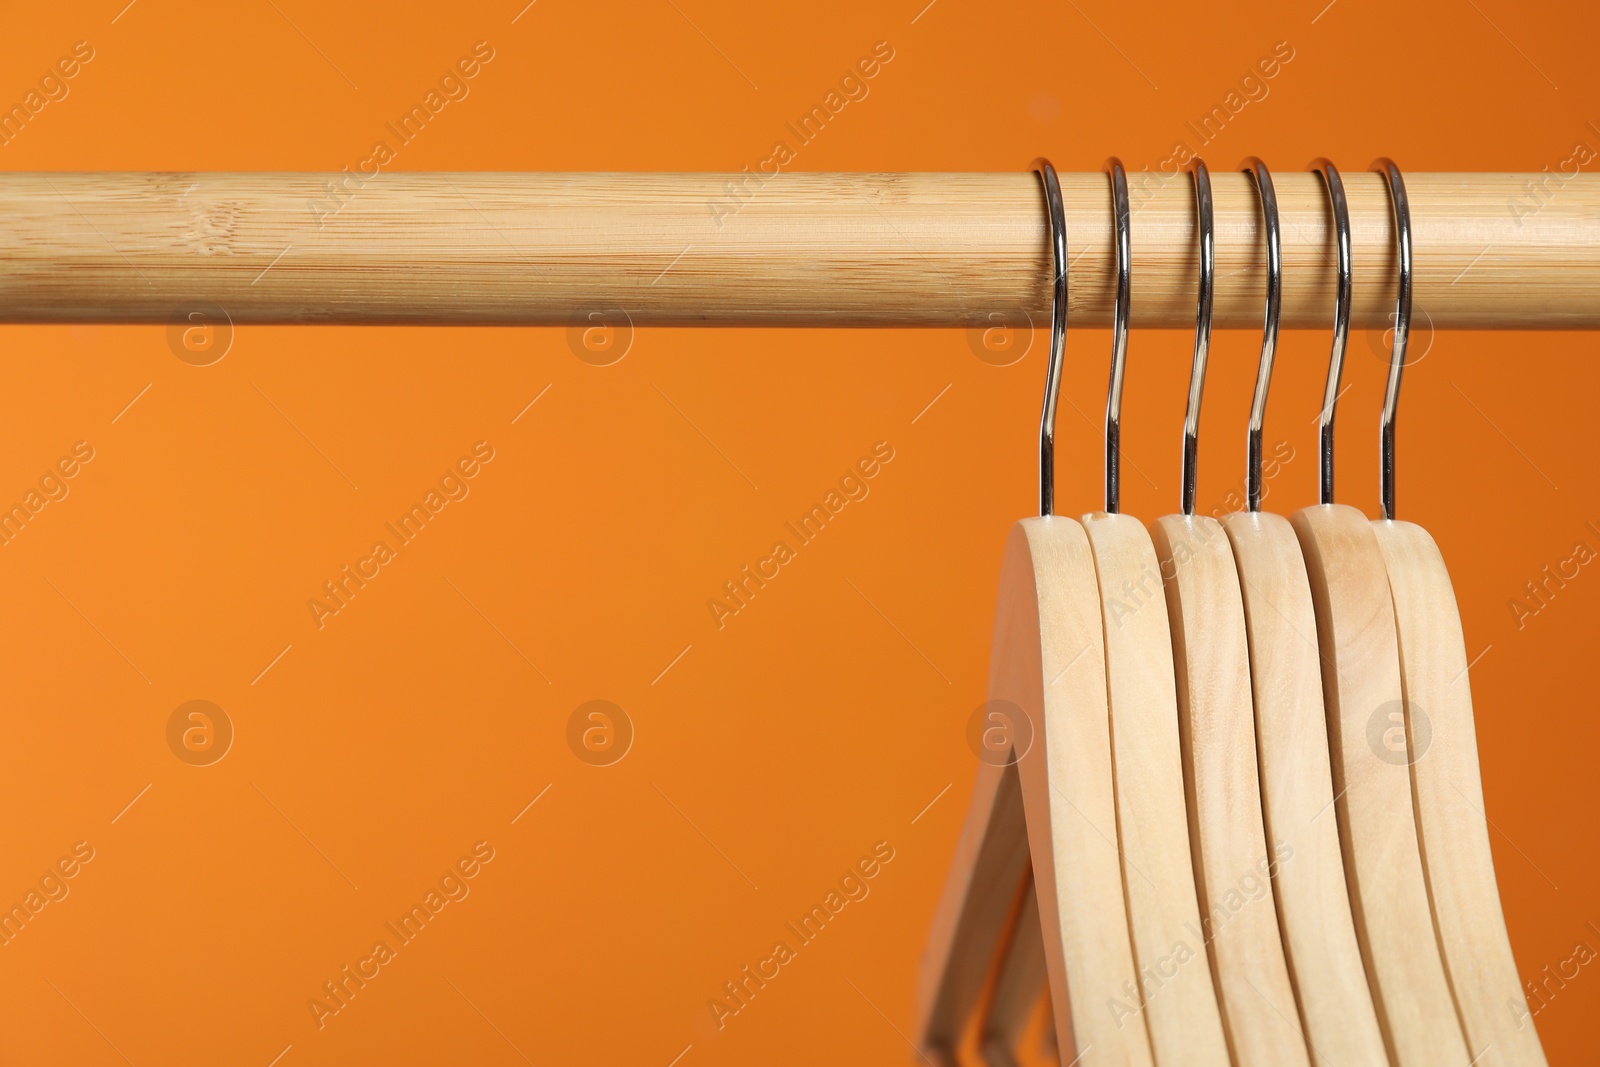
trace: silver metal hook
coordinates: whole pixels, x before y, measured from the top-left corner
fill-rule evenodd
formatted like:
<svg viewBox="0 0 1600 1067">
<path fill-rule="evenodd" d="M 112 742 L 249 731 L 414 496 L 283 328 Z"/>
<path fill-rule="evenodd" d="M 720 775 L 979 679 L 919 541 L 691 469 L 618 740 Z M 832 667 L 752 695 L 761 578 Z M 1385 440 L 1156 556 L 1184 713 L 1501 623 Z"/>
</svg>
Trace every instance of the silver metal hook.
<svg viewBox="0 0 1600 1067">
<path fill-rule="evenodd" d="M 1114 157 L 1105 164 L 1110 176 L 1116 249 L 1117 280 L 1113 310 L 1113 350 L 1105 416 L 1105 489 L 1104 510 L 1110 514 L 1118 513 L 1120 506 L 1120 418 L 1129 324 L 1131 285 L 1131 209 L 1125 170 L 1120 160 Z"/>
<path fill-rule="evenodd" d="M 1319 502 L 1327 506 L 1334 502 L 1334 455 L 1335 417 L 1350 322 L 1352 282 L 1352 250 L 1348 206 L 1339 172 L 1332 162 L 1320 157 L 1310 167 L 1321 176 L 1328 191 L 1336 241 L 1336 287 L 1334 313 L 1334 330 L 1323 404 L 1319 418 Z"/>
<path fill-rule="evenodd" d="M 1045 194 L 1047 223 L 1052 254 L 1053 284 L 1050 351 L 1040 425 L 1040 515 L 1054 515 L 1054 432 L 1064 358 L 1064 339 L 1067 317 L 1067 241 L 1063 201 L 1056 171 L 1048 160 L 1041 157 L 1034 162 L 1033 169 L 1040 175 Z"/>
<path fill-rule="evenodd" d="M 1263 486 L 1262 469 L 1262 442 L 1265 412 L 1274 362 L 1281 312 L 1282 274 L 1281 242 L 1277 202 L 1270 173 L 1264 162 L 1256 157 L 1250 157 L 1241 165 L 1245 172 L 1253 176 L 1260 200 L 1267 255 L 1266 294 L 1262 344 L 1249 422 L 1247 444 L 1247 505 L 1250 512 L 1260 512 Z"/>
<path fill-rule="evenodd" d="M 1401 380 L 1409 338 L 1409 328 L 1412 305 L 1412 250 L 1409 205 L 1401 172 L 1392 159 L 1380 158 L 1374 162 L 1372 169 L 1384 173 L 1391 199 L 1397 240 L 1398 286 L 1392 350 L 1380 430 L 1380 478 L 1382 517 L 1387 520 L 1395 519 L 1395 425 Z"/>
<path fill-rule="evenodd" d="M 1214 214 L 1212 192 L 1208 171 L 1201 158 L 1195 157 L 1190 164 L 1195 190 L 1200 268 L 1196 333 L 1185 419 L 1182 467 L 1181 510 L 1184 515 L 1193 516 L 1197 482 L 1198 429 L 1212 322 L 1214 265 Z"/>
</svg>

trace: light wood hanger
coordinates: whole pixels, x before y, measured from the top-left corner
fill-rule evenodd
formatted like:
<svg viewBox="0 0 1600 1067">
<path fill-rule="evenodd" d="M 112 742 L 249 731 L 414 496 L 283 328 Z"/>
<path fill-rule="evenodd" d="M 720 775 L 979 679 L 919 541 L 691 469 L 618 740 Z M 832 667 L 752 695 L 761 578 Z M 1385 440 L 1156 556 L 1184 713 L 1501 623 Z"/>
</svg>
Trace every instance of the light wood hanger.
<svg viewBox="0 0 1600 1067">
<path fill-rule="evenodd" d="M 1181 514 L 1157 519 L 1153 532 L 1170 620 L 1184 786 L 1202 925 L 1229 1051 L 1240 1067 L 1271 1067 L 1309 1063 L 1271 894 L 1271 872 L 1278 866 L 1263 829 L 1244 611 L 1233 555 L 1220 522 L 1195 513 L 1199 418 L 1211 328 L 1211 288 L 1214 275 L 1214 226 L 1209 175 L 1203 161 L 1192 161 L 1200 258 L 1200 293 L 1184 438 Z"/>
<path fill-rule="evenodd" d="M 941 1066 L 955 1063 L 954 1052 L 978 1003 L 1003 936 L 1005 924 L 1028 869 L 1027 830 L 1016 763 L 998 764 L 981 761 L 972 797 L 918 969 L 915 1030 L 922 1053 Z"/>
<path fill-rule="evenodd" d="M 967 1027 L 1025 887 L 1034 885 L 1038 920 L 1024 919 L 1011 937 L 999 978 L 1021 989 L 1035 946 L 1044 958 L 1062 1056 L 1074 1063 L 1151 1064 L 1150 1025 L 1114 1027 L 1113 999 L 1140 984 L 1123 876 L 1146 840 L 1142 788 L 1170 791 L 1168 728 L 1121 716 L 1127 693 L 1166 707 L 1164 682 L 1123 675 L 1123 663 L 1160 665 L 1157 654 L 1108 660 L 1107 574 L 1149 563 L 1156 542 L 1115 514 L 1085 526 L 1053 515 L 1053 425 L 1067 307 L 1065 202 L 1084 235 L 1074 321 L 1102 326 L 1128 305 L 1125 267 L 1114 295 L 1109 264 L 1121 254 L 1100 174 L 1060 175 L 1043 163 L 1046 247 L 1040 248 L 1039 181 L 1031 174 L 394 174 L 375 184 L 353 174 L 0 174 L 0 321 L 36 324 L 244 324 L 983 327 L 996 308 L 1052 320 L 1050 368 L 1041 434 L 1042 513 L 1011 530 L 999 599 L 991 714 L 1031 734 L 982 766 L 921 977 L 918 1031 L 935 1059 L 966 1033 L 1011 1033 L 1006 998 L 992 997 L 987 1023 Z M 1333 877 L 1326 829 L 1305 830 L 1317 861 L 1280 866 L 1273 882 L 1288 969 L 1310 1035 L 1339 1015 L 1318 949 L 1349 972 L 1343 893 L 1385 1048 L 1400 1064 L 1541 1062 L 1534 1033 L 1507 1034 L 1497 997 L 1520 1001 L 1491 866 L 1459 613 L 1437 547 L 1422 529 L 1393 520 L 1393 402 L 1386 399 L 1385 522 L 1332 504 L 1332 420 L 1348 322 L 1382 328 L 1389 305 L 1388 279 L 1352 294 L 1346 279 L 1323 422 L 1323 503 L 1293 518 L 1319 644 L 1329 748 L 1328 822 L 1339 834 L 1340 878 Z M 1375 257 L 1395 231 L 1409 294 L 1409 211 L 1418 223 L 1416 294 L 1438 328 L 1600 328 L 1600 174 L 1569 174 L 1536 213 L 1505 210 L 1540 174 L 1412 174 L 1408 200 L 1394 168 L 1350 181 L 1356 253 Z M 1200 641 L 1225 643 L 1237 691 L 1250 684 L 1260 778 L 1253 796 L 1239 760 L 1204 761 L 1213 732 L 1189 732 L 1184 844 L 1173 848 L 1209 893 L 1215 832 L 1236 845 L 1235 811 L 1211 802 L 1214 779 L 1244 789 L 1242 811 L 1261 809 L 1263 845 L 1323 794 L 1322 762 L 1286 720 L 1309 715 L 1315 694 L 1293 689 L 1294 716 L 1264 715 L 1276 665 L 1263 604 L 1307 628 L 1298 578 L 1255 597 L 1255 527 L 1265 531 L 1264 559 L 1289 559 L 1282 524 L 1264 517 L 1229 520 L 1232 559 L 1244 582 L 1237 605 L 1217 586 L 1224 637 L 1202 633 L 1179 576 L 1169 617 L 1165 589 L 1143 617 L 1178 629 L 1186 722 L 1228 726 L 1245 745 L 1238 702 L 1201 715 Z M 1141 326 L 1178 328 L 1188 315 L 1194 206 L 1182 184 L 1151 173 L 1141 191 Z M 1325 302 L 1323 190 L 1337 184 L 1332 167 L 1282 178 L 1284 259 L 1293 266 L 1280 300 L 1285 325 L 1314 325 Z M 1251 248 L 1223 248 L 1212 294 L 1217 326 L 1249 326 L 1257 310 Z M 1258 194 L 1243 174 L 1217 175 L 1214 203 L 1225 233 L 1253 227 Z M 1325 942 L 1316 942 L 1290 901 L 1327 901 Z M 1282 685 L 1312 677 L 1285 652 Z M 1212 984 L 1232 1017 L 1232 984 Z M 1219 554 L 1202 562 L 1219 577 L 1229 564 Z M 1240 671 L 1240 615 L 1251 673 Z"/>
<path fill-rule="evenodd" d="M 1017 762 L 1057 1033 L 1063 1058 L 1091 1064 L 1152 1064 L 1148 1036 L 1139 1025 L 1122 1025 L 1107 1006 L 1136 982 L 1119 859 L 1103 649 L 1093 558 L 1082 526 L 1070 519 L 1050 515 L 1014 525 L 1002 569 L 990 690 L 991 700 L 1011 702 L 1037 725 L 1032 751 Z"/>
<path fill-rule="evenodd" d="M 1041 517 L 1015 523 L 1008 538 L 998 594 L 990 684 L 990 706 L 1013 710 L 1014 740 L 1008 748 L 1019 784 L 1057 1037 L 1062 1056 L 1080 1063 L 1148 1067 L 1153 1063 L 1146 1032 L 1139 1026 L 1119 1026 L 1106 1005 L 1136 982 L 1117 845 L 1103 642 L 1093 559 L 1081 524 L 1054 514 L 1054 422 L 1061 375 L 1067 307 L 1066 232 L 1060 189 L 1054 169 L 1041 159 L 1054 278 L 1050 356 L 1040 428 Z M 995 871 L 976 867 L 952 879 L 940 908 L 941 921 L 953 916 L 925 961 L 921 987 L 926 995 L 919 1030 L 924 1042 L 948 1058 L 963 1024 L 947 1011 L 964 1006 L 945 994 L 953 986 L 971 986 L 970 969 L 986 968 L 993 957 L 975 959 L 950 951 L 950 946 L 993 949 L 994 943 L 971 929 L 991 922 L 991 912 L 961 890 L 995 884 Z M 1005 773 L 983 776 L 963 836 L 962 854 L 975 860 L 1007 854 L 1005 849 L 985 849 L 985 832 L 1015 833 L 1014 816 L 1005 815 Z"/>
<path fill-rule="evenodd" d="M 1403 763 L 1391 763 L 1376 751 L 1390 725 L 1403 724 L 1399 652 L 1392 600 L 1381 551 L 1365 515 L 1344 505 L 1327 504 L 1301 510 L 1291 519 L 1304 552 L 1315 606 L 1319 644 L 1324 659 L 1323 686 L 1328 718 L 1337 814 L 1351 903 L 1368 977 L 1392 1061 L 1399 1065 L 1470 1062 L 1434 935 L 1412 804 L 1409 775 Z M 1369 728 L 1380 740 L 1369 744 Z"/>
<path fill-rule="evenodd" d="M 1371 523 L 1387 570 L 1398 632 L 1405 726 L 1405 761 L 1410 769 L 1418 828 L 1437 936 L 1474 1065 L 1545 1065 L 1537 1031 L 1510 1009 L 1525 1002 L 1500 904 L 1484 806 L 1464 637 L 1449 575 L 1436 543 L 1422 527 L 1395 519 L 1395 434 L 1399 391 L 1407 352 L 1411 306 L 1411 258 L 1409 208 L 1403 177 L 1391 161 L 1378 161 L 1389 184 L 1396 222 L 1399 281 L 1391 359 L 1381 426 L 1382 518 Z"/>
<path fill-rule="evenodd" d="M 998 974 L 982 1028 L 980 1047 L 988 1067 L 1018 1067 L 1017 1048 L 1041 995 L 1047 990 L 1047 980 L 1037 896 L 1031 877 L 1026 879 L 1022 899 L 1019 903 L 1011 937 L 1000 962 Z"/>
<path fill-rule="evenodd" d="M 1474 1067 L 1546 1064 L 1537 1032 L 1529 1019 L 1514 1012 L 1525 1000 L 1500 902 L 1486 820 L 1463 631 L 1449 576 L 1435 542 L 1423 528 L 1401 520 L 1373 523 L 1394 597 L 1415 802 L 1436 929 L 1472 1056 L 1477 1056 Z M 1418 733 L 1419 707 L 1431 733 L 1422 749 Z"/>
<path fill-rule="evenodd" d="M 1222 519 L 1237 566 L 1246 624 L 1263 816 L 1267 839 L 1282 856 L 1271 877 L 1279 927 L 1307 1045 L 1319 1065 L 1388 1063 L 1352 917 L 1340 846 L 1322 694 L 1316 623 L 1306 566 L 1292 526 L 1285 517 L 1263 512 L 1262 438 L 1279 322 L 1282 272 L 1273 182 L 1257 159 L 1245 165 L 1258 171 L 1266 241 L 1267 293 L 1262 346 L 1247 438 L 1246 510 Z M 1337 266 L 1335 328 L 1340 346 L 1347 326 L 1350 282 L 1350 225 L 1341 196 L 1334 208 Z M 1330 188 L 1339 181 L 1336 170 L 1326 177 Z"/>
<path fill-rule="evenodd" d="M 1106 493 L 1104 510 L 1082 517 L 1098 578 L 1098 603 L 1103 624 L 1116 801 L 1116 825 L 1138 983 L 1111 1003 L 1119 1025 L 1147 1027 L 1157 1064 L 1228 1064 L 1229 1058 L 1201 924 L 1185 806 L 1171 640 L 1160 571 L 1149 533 L 1137 519 L 1120 514 L 1120 407 L 1130 306 L 1131 226 L 1125 174 L 1118 160 L 1110 163 L 1117 241 L 1118 285 L 1114 311 L 1113 356 L 1106 412 Z"/>
<path fill-rule="evenodd" d="M 1350 230 L 1335 169 L 1312 175 L 1332 200 L 1341 259 L 1335 335 L 1320 438 L 1321 504 L 1285 519 L 1260 515 L 1260 437 L 1273 338 L 1265 335 L 1251 430 L 1250 512 L 1218 522 L 1194 515 L 1196 441 L 1208 315 L 1201 309 L 1185 441 L 1183 515 L 1161 520 L 1145 539 L 1163 583 L 1161 622 L 1174 663 L 1170 700 L 1179 723 L 1183 796 L 1165 810 L 1181 813 L 1184 846 L 1161 854 L 1188 858 L 1194 910 L 1213 913 L 1212 926 L 1199 929 L 1223 1063 L 1543 1064 L 1534 1034 L 1532 1056 L 1467 1021 L 1468 986 L 1499 997 L 1516 978 L 1495 896 L 1467 689 L 1432 695 L 1459 682 L 1467 660 L 1438 549 L 1421 530 L 1391 521 L 1371 525 L 1357 510 L 1332 504 L 1332 420 L 1350 319 Z M 1054 275 L 1051 359 L 1041 431 L 1041 518 L 1018 522 L 1009 536 L 998 602 L 989 707 L 1008 727 L 1002 762 L 983 766 L 924 965 L 918 1024 L 931 1060 L 954 1064 L 956 1044 L 973 1034 L 989 1063 L 1014 1062 L 1041 959 L 1064 1063 L 1192 1063 L 1206 1052 L 1191 1026 L 1181 1047 L 1164 1047 L 1156 997 L 1144 995 L 1137 860 L 1146 794 L 1173 782 L 1148 773 L 1161 746 L 1121 712 L 1128 692 L 1161 700 L 1161 657 L 1122 655 L 1132 616 L 1111 598 L 1118 573 L 1139 574 L 1141 548 L 1113 504 L 1079 523 L 1052 516 L 1054 410 L 1065 318 L 1065 231 L 1055 173 L 1043 166 Z M 1240 924 L 1250 909 L 1230 907 L 1219 925 L 1212 900 L 1250 891 L 1243 877 L 1220 879 L 1228 855 L 1266 861 L 1274 904 L 1261 924 Z M 1120 268 L 1112 304 L 1115 369 L 1125 357 L 1128 234 L 1118 232 L 1118 181 L 1113 177 L 1113 235 Z M 1449 759 L 1419 767 L 1418 724 L 1431 701 L 1450 719 Z M 1422 794 L 1456 784 L 1446 767 L 1470 784 L 1454 791 L 1477 804 L 1475 820 Z M 1410 243 L 1397 173 L 1388 190 L 1403 268 Z M 1114 1026 L 1117 983 L 1139 996 L 1140 1026 Z M 1386 398 L 1385 515 L 1392 517 L 1392 406 Z M 1108 490 L 1114 483 L 1117 371 L 1108 403 Z M 1201 216 L 1203 261 L 1211 243 L 1197 177 L 1195 215 Z M 1258 166 L 1255 187 L 1265 219 L 1271 179 Z M 1156 671 L 1123 677 L 1122 664 L 1155 661 Z"/>
<path fill-rule="evenodd" d="M 1398 1066 L 1469 1063 L 1470 1059 L 1434 931 L 1404 751 L 1402 689 L 1394 606 L 1382 554 L 1370 524 L 1357 509 L 1333 503 L 1332 440 L 1346 335 L 1336 331 L 1319 431 L 1320 505 L 1300 510 L 1291 519 L 1305 557 L 1316 616 L 1339 831 L 1354 921 L 1390 1061 Z M 1390 727 L 1400 727 L 1400 760 L 1383 745 Z"/>
</svg>

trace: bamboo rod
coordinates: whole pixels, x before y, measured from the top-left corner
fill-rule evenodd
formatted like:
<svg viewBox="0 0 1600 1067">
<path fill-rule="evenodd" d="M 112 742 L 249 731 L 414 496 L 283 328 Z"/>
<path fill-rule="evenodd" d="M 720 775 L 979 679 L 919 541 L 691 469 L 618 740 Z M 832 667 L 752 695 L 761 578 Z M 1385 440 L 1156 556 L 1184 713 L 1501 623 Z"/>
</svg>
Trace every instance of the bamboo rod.
<svg viewBox="0 0 1600 1067">
<path fill-rule="evenodd" d="M 786 174 L 757 181 L 748 175 L 634 174 L 399 173 L 361 180 L 349 174 L 12 173 L 0 175 L 0 322 L 173 322 L 197 306 L 221 306 L 235 322 L 385 324 L 571 324 L 589 312 L 622 309 L 639 325 L 971 327 L 1020 310 L 1038 324 L 1048 323 L 1047 248 L 1038 178 L 1021 174 Z M 1600 175 L 1416 174 L 1406 176 L 1413 212 L 1416 316 L 1440 328 L 1600 328 Z M 1192 185 L 1184 175 L 1134 186 L 1132 320 L 1136 327 L 1193 327 L 1196 278 Z M 1333 271 L 1326 193 L 1311 173 L 1283 171 L 1276 178 L 1282 222 L 1285 327 L 1330 327 Z M 1256 194 L 1243 173 L 1214 172 L 1217 245 L 1216 325 L 1259 327 L 1264 276 Z M 1061 175 L 1069 233 L 1072 326 L 1109 325 L 1113 275 L 1108 184 L 1103 173 Z M 1346 172 L 1355 260 L 1354 325 L 1386 325 L 1394 297 L 1391 207 L 1378 174 Z"/>
</svg>

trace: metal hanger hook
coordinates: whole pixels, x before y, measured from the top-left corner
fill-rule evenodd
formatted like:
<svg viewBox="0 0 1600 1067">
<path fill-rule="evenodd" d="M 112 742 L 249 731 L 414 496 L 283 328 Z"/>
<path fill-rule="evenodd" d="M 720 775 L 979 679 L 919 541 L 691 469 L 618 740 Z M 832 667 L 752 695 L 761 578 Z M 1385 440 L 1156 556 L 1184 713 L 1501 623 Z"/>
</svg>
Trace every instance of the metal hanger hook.
<svg viewBox="0 0 1600 1067">
<path fill-rule="evenodd" d="M 1341 177 L 1333 162 L 1319 157 L 1310 167 L 1322 178 L 1328 193 L 1334 228 L 1336 255 L 1336 281 L 1333 334 L 1323 404 L 1319 417 L 1319 503 L 1326 505 L 1334 503 L 1334 446 L 1336 406 L 1341 392 L 1341 379 L 1348 338 L 1351 307 L 1352 277 L 1352 247 L 1348 206 Z"/>
<path fill-rule="evenodd" d="M 1067 319 L 1067 239 L 1062 195 L 1056 171 L 1048 160 L 1041 157 L 1034 162 L 1033 168 L 1040 176 L 1045 194 L 1046 218 L 1052 258 L 1053 280 L 1050 348 L 1039 434 L 1040 515 L 1048 517 L 1054 514 L 1054 434 L 1064 357 L 1064 341 Z"/>
<path fill-rule="evenodd" d="M 1247 435 L 1247 507 L 1251 513 L 1260 511 L 1263 492 L 1262 463 L 1262 444 L 1265 412 L 1274 362 L 1281 315 L 1282 273 L 1281 241 L 1277 201 L 1269 169 L 1258 157 L 1248 157 L 1241 168 L 1253 177 L 1260 201 L 1266 249 L 1266 298 L 1261 349 Z"/>
<path fill-rule="evenodd" d="M 1131 286 L 1131 209 L 1125 169 L 1120 160 L 1114 157 L 1107 161 L 1106 168 L 1110 175 L 1116 255 L 1117 278 L 1113 310 L 1113 348 L 1105 416 L 1105 485 L 1104 510 L 1110 514 L 1118 513 L 1120 506 L 1120 417 L 1129 325 Z"/>
<path fill-rule="evenodd" d="M 1402 372 L 1405 364 L 1412 305 L 1412 248 L 1409 204 L 1401 172 L 1392 159 L 1380 158 L 1374 162 L 1372 169 L 1384 174 L 1392 205 L 1397 244 L 1398 288 L 1394 317 L 1394 334 L 1380 430 L 1380 482 L 1382 517 L 1387 520 L 1395 519 L 1395 427 Z"/>
<path fill-rule="evenodd" d="M 1212 190 L 1207 167 L 1198 156 L 1189 163 L 1194 183 L 1197 219 L 1199 262 L 1199 283 L 1195 341 L 1184 427 L 1181 494 L 1181 510 L 1184 515 L 1193 516 L 1197 483 L 1198 432 L 1212 321 L 1215 254 L 1214 215 Z"/>
</svg>

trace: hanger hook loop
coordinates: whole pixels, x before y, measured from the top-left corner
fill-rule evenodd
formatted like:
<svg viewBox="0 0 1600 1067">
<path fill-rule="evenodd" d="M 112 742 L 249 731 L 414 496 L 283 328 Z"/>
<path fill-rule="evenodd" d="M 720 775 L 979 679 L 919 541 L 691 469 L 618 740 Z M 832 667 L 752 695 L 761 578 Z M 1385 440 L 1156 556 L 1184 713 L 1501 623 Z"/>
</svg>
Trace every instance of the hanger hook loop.
<svg viewBox="0 0 1600 1067">
<path fill-rule="evenodd" d="M 1181 510 L 1186 517 L 1194 514 L 1197 480 L 1198 430 L 1212 323 L 1215 246 L 1213 198 L 1208 169 L 1198 156 L 1189 163 L 1194 183 L 1197 219 L 1199 262 L 1199 290 L 1193 360 L 1186 407 L 1182 464 Z"/>
<path fill-rule="evenodd" d="M 1056 171 L 1048 160 L 1042 157 L 1033 162 L 1033 170 L 1040 175 L 1045 195 L 1046 219 L 1050 241 L 1053 276 L 1049 357 L 1039 432 L 1040 515 L 1048 517 L 1054 514 L 1054 433 L 1064 358 L 1064 342 L 1067 320 L 1067 238 L 1062 195 Z"/>
<path fill-rule="evenodd" d="M 1113 336 L 1112 359 L 1105 414 L 1105 473 L 1104 510 L 1109 514 L 1117 514 L 1120 508 L 1120 420 L 1129 326 L 1131 286 L 1131 208 L 1125 169 L 1119 158 L 1111 157 L 1104 166 L 1110 175 L 1116 260 L 1116 284 L 1113 311 Z"/>
<path fill-rule="evenodd" d="M 1341 391 L 1342 370 L 1347 346 L 1351 308 L 1352 276 L 1352 247 L 1348 206 L 1341 177 L 1335 165 L 1325 157 L 1312 162 L 1311 167 L 1322 179 L 1328 194 L 1333 221 L 1336 251 L 1336 281 L 1333 334 L 1323 404 L 1319 417 L 1319 504 L 1334 504 L 1334 444 L 1336 407 Z"/>
<path fill-rule="evenodd" d="M 1384 174 L 1392 205 L 1397 245 L 1398 289 L 1394 315 L 1394 334 L 1380 430 L 1380 479 L 1382 516 L 1386 521 L 1395 519 L 1395 427 L 1402 373 L 1406 360 L 1412 304 L 1412 248 L 1409 204 L 1402 175 L 1396 164 L 1387 157 L 1374 161 L 1373 169 Z"/>
<path fill-rule="evenodd" d="M 1263 491 L 1262 464 L 1262 443 L 1265 413 L 1273 368 L 1281 315 L 1282 277 L 1281 240 L 1277 200 L 1269 169 L 1261 159 L 1249 156 L 1240 167 L 1253 178 L 1259 197 L 1266 248 L 1266 301 L 1259 364 L 1249 421 L 1247 443 L 1247 507 L 1251 513 L 1260 512 Z"/>
</svg>

